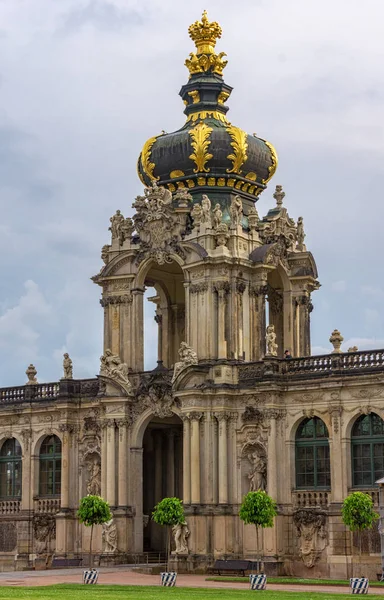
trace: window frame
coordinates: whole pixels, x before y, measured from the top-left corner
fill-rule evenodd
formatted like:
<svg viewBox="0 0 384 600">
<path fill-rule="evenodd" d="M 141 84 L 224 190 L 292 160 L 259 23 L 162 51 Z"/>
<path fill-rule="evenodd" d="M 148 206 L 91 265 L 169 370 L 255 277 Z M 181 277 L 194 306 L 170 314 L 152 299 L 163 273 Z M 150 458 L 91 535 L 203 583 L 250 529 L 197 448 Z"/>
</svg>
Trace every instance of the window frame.
<svg viewBox="0 0 384 600">
<path fill-rule="evenodd" d="M 57 435 L 53 434 L 45 437 L 42 442 L 39 454 L 39 497 L 50 498 L 56 498 L 61 496 L 61 484 L 62 462 L 62 443 L 60 439 Z M 49 470 L 43 471 L 42 466 L 48 466 L 50 462 L 52 466 L 51 473 L 51 483 L 49 480 L 42 482 L 42 472 L 49 472 Z M 52 439 L 54 440 L 53 451 L 54 452 L 42 453 L 46 441 Z M 60 452 L 56 451 L 58 446 L 60 447 Z M 59 474 L 58 482 L 56 481 L 58 472 Z M 51 489 L 52 493 L 49 493 Z"/>
<path fill-rule="evenodd" d="M 22 450 L 20 442 L 14 437 L 5 439 L 0 450 L 0 501 L 15 500 L 21 500 L 22 494 Z M 8 495 L 7 493 L 3 494 L 3 489 L 2 480 L 3 476 L 1 466 L 4 465 L 7 471 L 7 464 L 11 466 L 11 483 L 12 493 Z M 14 446 L 13 453 L 10 455 L 1 455 L 8 441 L 12 441 Z M 19 478 L 17 483 L 15 477 L 16 465 L 19 465 Z M 5 472 L 5 479 L 4 483 L 5 491 L 6 493 L 8 485 L 7 476 L 7 472 Z M 15 493 L 16 482 L 19 486 L 20 490 L 20 495 Z M 15 449 L 17 443 L 20 449 L 20 454 L 16 454 Z"/>
<path fill-rule="evenodd" d="M 376 412 L 372 412 L 367 415 L 365 414 L 359 416 L 354 423 L 351 432 L 351 451 L 350 455 L 351 459 L 352 488 L 357 489 L 375 488 L 376 486 L 375 482 L 384 476 L 384 421 Z M 365 446 L 369 448 L 370 471 L 361 470 L 357 471 L 355 468 L 355 460 L 362 459 L 365 457 L 355 457 L 355 448 L 361 448 Z M 374 455 L 374 446 L 377 444 L 382 445 L 383 466 L 383 470 L 375 475 Z M 370 431 L 369 435 L 354 435 L 355 430 L 364 419 L 368 419 L 369 423 Z M 382 421 L 383 433 L 379 434 L 373 434 L 373 417 L 376 417 Z M 370 483 L 356 483 L 356 474 L 360 473 L 364 478 L 364 474 L 369 472 L 370 476 Z"/>
<path fill-rule="evenodd" d="M 331 489 L 331 465 L 330 456 L 329 433 L 328 429 L 325 423 L 320 417 L 316 416 L 304 419 L 299 425 L 295 437 L 295 490 L 301 490 L 326 491 Z M 307 472 L 299 471 L 299 461 L 304 459 L 299 458 L 298 450 L 302 448 L 311 448 L 313 455 L 311 459 L 313 463 L 313 470 Z M 312 438 L 300 438 L 299 435 L 304 428 L 310 421 L 314 421 L 314 433 Z M 299 485 L 299 477 L 308 473 L 313 473 L 313 485 Z M 317 422 L 321 422 L 326 434 L 324 437 L 317 437 Z M 318 485 L 319 475 L 324 474 L 329 481 L 326 485 Z M 319 470 L 319 464 L 321 460 L 325 460 L 328 468 L 324 471 Z M 319 456 L 319 448 L 327 448 L 324 458 Z"/>
</svg>

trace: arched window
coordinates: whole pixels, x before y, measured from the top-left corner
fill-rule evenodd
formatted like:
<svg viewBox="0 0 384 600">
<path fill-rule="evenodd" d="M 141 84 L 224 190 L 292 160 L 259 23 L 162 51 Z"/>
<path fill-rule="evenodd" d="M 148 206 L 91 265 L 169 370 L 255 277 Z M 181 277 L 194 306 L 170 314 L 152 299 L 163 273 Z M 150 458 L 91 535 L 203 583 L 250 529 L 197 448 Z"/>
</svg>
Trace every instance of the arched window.
<svg viewBox="0 0 384 600">
<path fill-rule="evenodd" d="M 14 438 L 10 438 L 5 441 L 0 450 L 0 496 L 2 499 L 15 498 L 21 498 L 21 493 L 22 453 L 20 443 Z"/>
<path fill-rule="evenodd" d="M 330 478 L 330 458 L 329 453 L 328 430 L 324 422 L 318 416 L 313 418 L 304 420 L 299 427 L 296 436 L 296 487 L 303 489 L 315 489 L 319 488 L 324 489 L 329 488 L 331 483 Z"/>
<path fill-rule="evenodd" d="M 40 453 L 40 466 L 39 489 L 40 496 L 55 496 L 60 495 L 61 491 L 61 441 L 57 436 L 53 435 L 45 438 L 41 446 Z"/>
<path fill-rule="evenodd" d="M 359 487 L 374 486 L 376 481 L 384 476 L 384 422 L 375 412 L 358 418 L 353 427 L 351 439 L 352 445 L 352 459 L 353 487 Z"/>
</svg>

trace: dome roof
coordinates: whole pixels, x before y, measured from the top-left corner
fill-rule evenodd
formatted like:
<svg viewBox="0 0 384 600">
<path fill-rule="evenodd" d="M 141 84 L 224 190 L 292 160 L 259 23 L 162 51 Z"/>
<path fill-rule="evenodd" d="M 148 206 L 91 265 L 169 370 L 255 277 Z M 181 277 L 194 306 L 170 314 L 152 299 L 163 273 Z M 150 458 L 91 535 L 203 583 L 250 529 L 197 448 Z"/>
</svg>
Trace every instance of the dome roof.
<svg viewBox="0 0 384 600">
<path fill-rule="evenodd" d="M 192 195 L 199 193 L 232 191 L 234 187 L 237 193 L 250 199 L 259 195 L 274 174 L 277 166 L 277 154 L 272 144 L 254 135 L 250 135 L 229 122 L 226 115 L 228 108 L 225 104 L 233 89 L 223 81 L 222 72 L 227 63 L 224 52 L 216 54 L 214 49 L 217 38 L 221 37 L 221 28 L 216 22 L 209 22 L 205 10 L 201 21 L 196 21 L 189 29 L 190 36 L 195 42 L 198 52 L 190 54 L 185 63 L 190 73 L 189 82 L 181 88 L 180 94 L 186 106 L 184 112 L 188 118 L 185 125 L 173 133 L 163 133 L 146 141 L 138 160 L 138 174 L 143 184 L 149 186 L 154 182 L 167 187 L 172 192 L 181 187 L 188 187 Z"/>
</svg>

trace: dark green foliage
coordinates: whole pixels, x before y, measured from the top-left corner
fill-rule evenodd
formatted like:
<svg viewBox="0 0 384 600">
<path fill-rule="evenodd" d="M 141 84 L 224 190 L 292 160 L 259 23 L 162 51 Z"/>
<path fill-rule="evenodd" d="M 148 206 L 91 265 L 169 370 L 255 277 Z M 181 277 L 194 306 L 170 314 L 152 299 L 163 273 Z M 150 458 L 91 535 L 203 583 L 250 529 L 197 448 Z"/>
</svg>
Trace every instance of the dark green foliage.
<svg viewBox="0 0 384 600">
<path fill-rule="evenodd" d="M 93 537 L 93 529 L 95 525 L 100 525 L 109 521 L 112 517 L 109 505 L 104 499 L 99 496 L 93 495 L 87 495 L 81 499 L 77 515 L 81 524 L 82 522 L 86 527 L 91 527 L 89 561 L 91 569 L 93 566 L 92 541 Z"/>
<path fill-rule="evenodd" d="M 259 528 L 266 528 L 273 527 L 273 521 L 275 516 L 277 515 L 276 504 L 272 498 L 264 491 L 258 490 L 260 491 L 250 492 L 243 498 L 239 513 L 240 519 L 244 521 L 245 524 L 250 524 L 255 525 L 256 529 L 257 557 L 257 572 L 260 572 L 260 567 L 262 562 L 263 550 L 259 546 Z"/>
<path fill-rule="evenodd" d="M 152 518 L 157 524 L 170 527 L 184 522 L 184 510 L 182 502 L 180 499 L 174 497 L 172 498 L 165 498 L 160 501 L 155 507 L 152 514 Z"/>
<path fill-rule="evenodd" d="M 266 528 L 273 527 L 273 521 L 275 516 L 277 515 L 276 504 L 270 496 L 265 491 L 257 491 L 253 492 L 249 492 L 244 498 L 240 508 L 239 515 L 245 524 L 252 524 L 258 527 Z"/>
<path fill-rule="evenodd" d="M 155 507 L 152 513 L 152 519 L 158 524 L 167 527 L 167 540 L 166 544 L 167 564 L 167 569 L 169 572 L 169 561 L 171 540 L 170 535 L 170 528 L 185 521 L 184 510 L 183 505 L 181 500 L 175 497 L 163 498 Z"/>
<path fill-rule="evenodd" d="M 373 502 L 371 496 L 365 493 L 356 491 L 352 493 L 344 500 L 342 508 L 342 518 L 343 522 L 352 532 L 357 531 L 361 532 L 363 530 L 372 528 L 375 521 L 379 518 L 379 514 L 374 511 L 373 506 Z"/>
<path fill-rule="evenodd" d="M 81 524 L 82 523 L 88 527 L 94 525 L 99 525 L 109 521 L 112 517 L 108 503 L 99 496 L 91 495 L 87 495 L 81 499 L 77 515 Z"/>
</svg>

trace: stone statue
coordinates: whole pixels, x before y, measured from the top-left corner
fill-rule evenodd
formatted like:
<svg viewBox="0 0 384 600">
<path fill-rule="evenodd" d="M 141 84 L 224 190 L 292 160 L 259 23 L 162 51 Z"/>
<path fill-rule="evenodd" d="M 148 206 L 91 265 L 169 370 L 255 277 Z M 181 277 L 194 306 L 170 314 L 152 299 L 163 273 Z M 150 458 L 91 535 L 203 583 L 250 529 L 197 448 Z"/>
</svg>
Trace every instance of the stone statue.
<svg viewBox="0 0 384 600">
<path fill-rule="evenodd" d="M 216 229 L 215 230 L 215 235 L 216 245 L 219 246 L 226 246 L 227 243 L 230 236 L 229 233 L 228 227 L 226 223 L 220 223 Z"/>
<path fill-rule="evenodd" d="M 110 247 L 107 243 L 105 246 L 104 244 L 101 250 L 101 258 L 105 265 L 106 264 L 108 263 L 109 253 L 109 249 Z"/>
<path fill-rule="evenodd" d="M 256 229 L 259 222 L 259 216 L 256 207 L 252 207 L 249 211 L 248 216 L 248 223 L 249 227 L 252 231 Z"/>
<path fill-rule="evenodd" d="M 68 353 L 64 353 L 63 358 L 64 356 L 63 361 L 64 379 L 73 379 L 73 365 Z"/>
<path fill-rule="evenodd" d="M 237 228 L 241 223 L 242 214 L 243 212 L 242 201 L 239 195 L 236 195 L 231 201 L 230 210 L 231 224 L 233 228 Z"/>
<path fill-rule="evenodd" d="M 203 194 L 202 197 L 201 208 L 202 206 L 202 218 L 201 222 L 205 224 L 206 224 L 207 228 L 212 226 L 211 219 L 211 202 L 207 195 Z"/>
<path fill-rule="evenodd" d="M 282 207 L 284 196 L 285 198 L 285 193 L 283 190 L 281 185 L 276 185 L 275 192 L 273 195 L 273 196 L 276 201 L 277 207 L 280 208 Z"/>
<path fill-rule="evenodd" d="M 198 358 L 196 352 L 191 348 L 190 348 L 186 342 L 182 342 L 179 351 L 180 361 L 174 364 L 174 371 L 172 379 L 172 383 L 176 379 L 178 375 L 182 370 L 191 365 L 194 365 L 198 363 Z"/>
<path fill-rule="evenodd" d="M 203 214 L 202 208 L 200 204 L 196 203 L 193 207 L 190 214 L 193 219 L 194 223 L 195 226 L 199 227 L 202 222 Z"/>
<path fill-rule="evenodd" d="M 28 367 L 26 371 L 26 374 L 28 378 L 26 385 L 31 385 L 38 384 L 37 377 L 36 379 L 37 371 L 34 365 L 31 363 Z"/>
<path fill-rule="evenodd" d="M 126 217 L 121 223 L 119 230 L 119 241 L 121 246 L 125 240 L 130 240 L 131 237 L 135 227 L 133 221 L 130 217 Z"/>
<path fill-rule="evenodd" d="M 294 522 L 296 526 L 299 539 L 300 547 L 299 553 L 305 565 L 309 568 L 314 567 L 316 562 L 320 557 L 326 545 L 326 513 L 318 509 L 298 509 L 293 515 Z"/>
<path fill-rule="evenodd" d="M 214 208 L 212 212 L 212 221 L 213 229 L 217 229 L 220 225 L 222 221 L 222 218 L 223 214 L 219 203 L 217 203 Z"/>
<path fill-rule="evenodd" d="M 349 348 L 348 349 L 348 353 L 353 353 L 358 351 L 358 347 L 357 346 L 353 346 Z"/>
<path fill-rule="evenodd" d="M 110 219 L 111 224 L 109 228 L 111 232 L 112 236 L 112 240 L 121 238 L 120 237 L 120 232 L 124 219 L 123 215 L 122 215 L 120 210 L 117 210 L 115 214 Z"/>
<path fill-rule="evenodd" d="M 101 467 L 99 462 L 96 458 L 92 463 L 88 464 L 88 471 L 90 475 L 89 479 L 88 479 L 86 488 L 87 490 L 87 494 L 93 495 L 100 496 L 101 492 Z"/>
<path fill-rule="evenodd" d="M 126 363 L 122 363 L 120 357 L 117 355 L 112 354 L 111 350 L 107 349 L 104 355 L 100 357 L 101 364 L 100 367 L 100 375 L 111 378 L 120 384 L 127 389 L 131 390 L 131 384 L 128 377 L 128 367 Z"/>
<path fill-rule="evenodd" d="M 305 237 L 303 221 L 303 217 L 299 217 L 297 224 L 296 232 L 297 244 L 297 250 L 299 251 L 303 251 L 305 250 L 304 241 Z"/>
<path fill-rule="evenodd" d="M 188 549 L 188 543 L 187 539 L 190 534 L 187 523 L 185 521 L 182 523 L 180 523 L 172 527 L 172 532 L 174 536 L 175 546 L 175 550 L 172 554 L 188 554 L 189 550 Z"/>
<path fill-rule="evenodd" d="M 274 325 L 268 325 L 266 329 L 266 340 L 267 352 L 266 354 L 270 356 L 277 356 L 277 351 L 278 347 L 276 341 L 276 334 L 274 329 Z"/>
<path fill-rule="evenodd" d="M 113 518 L 107 522 L 102 524 L 102 533 L 103 549 L 103 553 L 113 553 L 117 552 L 117 529 Z"/>
<path fill-rule="evenodd" d="M 55 518 L 53 515 L 45 514 L 41 514 L 33 516 L 33 526 L 35 542 L 35 552 L 39 555 L 44 554 L 48 554 L 50 551 L 50 543 L 51 539 L 55 537 Z"/>
<path fill-rule="evenodd" d="M 260 490 L 265 491 L 266 489 L 266 479 L 267 465 L 265 457 L 261 456 L 257 451 L 258 450 L 254 450 L 248 454 L 248 458 L 252 466 L 252 470 L 248 473 L 249 485 L 249 491 L 256 491 Z"/>
</svg>

